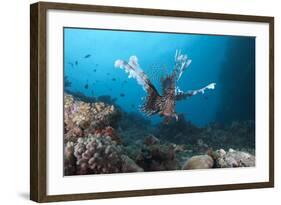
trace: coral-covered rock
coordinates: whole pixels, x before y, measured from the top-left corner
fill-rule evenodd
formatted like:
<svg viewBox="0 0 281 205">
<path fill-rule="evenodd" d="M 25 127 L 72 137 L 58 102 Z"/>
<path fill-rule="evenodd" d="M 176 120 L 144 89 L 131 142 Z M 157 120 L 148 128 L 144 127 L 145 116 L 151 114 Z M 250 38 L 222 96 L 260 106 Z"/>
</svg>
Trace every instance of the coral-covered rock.
<svg viewBox="0 0 281 205">
<path fill-rule="evenodd" d="M 82 101 L 77 100 L 76 101 L 72 95 L 64 94 L 64 121 L 65 127 L 64 125 L 65 130 L 64 134 L 65 142 L 70 141 L 76 142 L 79 137 L 87 136 L 89 134 L 94 134 L 97 130 L 101 130 L 111 125 L 112 126 L 116 121 L 119 115 L 119 113 L 113 105 L 108 105 L 102 102 L 87 103 Z"/>
<path fill-rule="evenodd" d="M 122 171 L 123 173 L 132 172 L 143 172 L 144 170 L 135 163 L 134 160 L 133 160 L 126 155 L 123 155 L 121 156 L 122 160 Z"/>
<path fill-rule="evenodd" d="M 161 144 L 161 143 L 157 138 L 152 135 L 149 135 L 144 141 L 143 145 L 140 152 L 136 157 L 136 163 L 146 171 L 158 171 L 171 170 L 175 170 L 180 168 L 180 165 L 177 159 L 176 160 L 175 152 L 173 144 Z"/>
<path fill-rule="evenodd" d="M 158 124 L 157 129 L 153 133 L 161 140 L 165 140 L 177 144 L 181 144 L 192 145 L 192 149 L 194 153 L 203 154 L 210 148 L 217 149 L 224 147 L 228 149 L 232 147 L 239 150 L 243 148 L 248 149 L 255 149 L 255 125 L 254 121 L 235 121 L 229 124 L 211 123 L 204 127 L 198 127 L 190 122 L 185 120 L 184 115 L 179 115 L 179 120 L 168 124 Z"/>
<path fill-rule="evenodd" d="M 155 134 L 162 140 L 167 140 L 167 141 L 179 144 L 195 144 L 201 131 L 201 129 L 200 129 L 194 125 L 189 121 L 186 121 L 185 116 L 181 114 L 180 113 L 179 118 L 177 121 L 173 121 L 168 124 L 166 124 L 162 123 L 158 125 L 158 128 Z"/>
<path fill-rule="evenodd" d="M 145 144 L 148 146 L 156 144 L 160 142 L 160 140 L 153 135 L 151 134 L 149 135 L 146 137 L 145 136 L 144 143 Z"/>
<path fill-rule="evenodd" d="M 68 176 L 69 175 L 74 175 L 76 172 L 76 159 L 74 155 L 74 143 L 72 142 L 68 142 L 65 147 L 64 152 L 64 174 Z"/>
<path fill-rule="evenodd" d="M 214 159 L 215 163 L 215 167 L 220 168 L 239 167 L 251 167 L 255 166 L 255 156 L 246 152 L 238 151 L 231 149 L 227 152 L 225 150 L 221 149 L 213 152 L 209 153 L 212 158 Z"/>
<path fill-rule="evenodd" d="M 228 149 L 232 147 L 235 147 L 236 149 L 247 148 L 254 148 L 255 146 L 255 125 L 253 121 L 235 121 L 230 124 L 223 125 L 216 123 L 212 123 L 207 126 L 208 127 L 203 128 L 197 137 L 200 139 L 210 147 L 217 149 L 224 147 Z"/>
<path fill-rule="evenodd" d="M 198 169 L 208 169 L 213 167 L 214 163 L 213 159 L 210 156 L 206 155 L 197 155 L 199 156 L 194 156 L 187 160 L 185 164 L 184 164 L 182 168 L 183 170 Z"/>
<path fill-rule="evenodd" d="M 76 158 L 77 174 L 96 174 L 113 173 L 117 173 L 122 171 L 122 157 L 121 159 L 122 152 L 120 147 L 109 137 L 103 136 L 104 137 L 94 136 L 87 136 L 89 137 L 79 138 L 77 143 L 74 147 L 74 155 Z"/>
<path fill-rule="evenodd" d="M 118 143 L 119 144 L 121 144 L 121 139 L 118 135 L 114 128 L 110 127 L 112 126 L 108 126 L 103 129 L 96 129 L 95 132 L 96 135 L 105 136 L 112 138 L 110 139 Z"/>
<path fill-rule="evenodd" d="M 179 145 L 177 144 L 173 144 L 174 150 L 176 153 L 180 153 L 187 152 L 188 151 L 185 145 L 183 144 Z"/>
<path fill-rule="evenodd" d="M 141 172 L 144 170 L 136 164 L 133 160 L 123 153 L 121 146 L 109 136 L 95 135 L 90 135 L 90 136 L 78 139 L 76 143 L 72 142 L 68 142 L 65 147 L 64 154 L 64 174 L 66 175 L 99 174 L 113 173 L 134 172 Z"/>
</svg>

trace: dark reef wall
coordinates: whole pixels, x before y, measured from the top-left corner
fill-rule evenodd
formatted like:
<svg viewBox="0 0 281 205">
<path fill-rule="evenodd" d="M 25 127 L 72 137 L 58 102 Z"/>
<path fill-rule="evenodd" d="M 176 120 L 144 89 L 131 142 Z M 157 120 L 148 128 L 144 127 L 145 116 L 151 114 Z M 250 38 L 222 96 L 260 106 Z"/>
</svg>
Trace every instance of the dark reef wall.
<svg viewBox="0 0 281 205">
<path fill-rule="evenodd" d="M 217 83 L 221 93 L 221 97 L 219 106 L 216 115 L 216 119 L 218 122 L 227 123 L 232 121 L 241 120 L 255 120 L 255 38 L 232 37 L 234 38 L 229 41 L 228 48 L 225 53 L 225 60 L 222 65 L 221 72 Z"/>
</svg>

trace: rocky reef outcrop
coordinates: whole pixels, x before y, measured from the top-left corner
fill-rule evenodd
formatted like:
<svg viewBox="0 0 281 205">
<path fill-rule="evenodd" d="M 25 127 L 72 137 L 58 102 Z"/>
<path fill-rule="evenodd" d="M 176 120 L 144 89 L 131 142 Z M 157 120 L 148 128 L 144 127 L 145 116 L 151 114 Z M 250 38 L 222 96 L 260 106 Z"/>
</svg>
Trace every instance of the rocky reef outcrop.
<svg viewBox="0 0 281 205">
<path fill-rule="evenodd" d="M 152 135 L 148 135 L 144 140 L 139 149 L 136 153 L 134 158 L 137 164 L 145 170 L 143 171 L 157 171 L 172 170 L 176 170 L 180 168 L 180 164 L 176 156 L 175 147 L 173 144 L 169 143 L 162 143 L 159 139 Z"/>
<path fill-rule="evenodd" d="M 246 167 L 254 167 L 255 165 L 255 156 L 249 153 L 243 151 L 239 151 L 231 149 L 230 148 L 227 152 L 222 149 L 218 149 L 220 150 L 212 151 L 210 150 L 208 154 L 204 155 L 200 155 L 194 156 L 187 160 L 183 166 L 182 169 L 186 170 L 191 169 L 200 169 L 219 168 L 225 168 Z"/>
<path fill-rule="evenodd" d="M 254 131 L 252 122 L 248 121 L 242 122 L 234 122 L 228 125 L 211 124 L 205 127 L 199 128 L 186 120 L 181 115 L 178 122 L 174 121 L 169 124 L 158 124 L 158 126 L 152 125 L 149 120 L 136 113 L 127 113 L 115 104 L 115 100 L 107 96 L 103 96 L 99 98 L 89 98 L 84 96 L 82 101 L 78 94 L 77 97 L 66 93 L 64 96 L 64 175 L 104 174 L 133 172 L 200 169 L 243 167 L 250 167 L 255 166 L 254 145 Z M 230 146 L 234 146 L 232 150 Z"/>
<path fill-rule="evenodd" d="M 166 140 L 174 143 L 181 144 L 192 145 L 192 149 L 195 153 L 199 153 L 203 154 L 207 152 L 210 148 L 215 149 L 219 149 L 221 148 L 228 149 L 232 148 L 240 150 L 241 149 L 253 149 L 255 146 L 255 126 L 254 121 L 234 121 L 229 124 L 211 123 L 203 127 L 197 127 L 190 122 L 185 120 L 184 116 L 179 116 L 179 121 L 168 124 L 159 124 L 157 130 L 153 133 L 157 136 L 162 140 Z"/>
<path fill-rule="evenodd" d="M 115 123 L 119 116 L 119 112 L 115 108 L 113 105 L 109 105 L 102 102 L 87 103 L 87 102 L 77 100 L 76 101 L 72 95 L 65 94 L 64 97 L 64 137 L 65 141 L 71 141 L 76 142 L 79 137 L 87 136 L 89 134 L 94 134 L 97 132 L 99 132 L 109 125 L 114 126 Z"/>
<path fill-rule="evenodd" d="M 65 151 L 65 172 L 67 175 L 88 174 L 105 174 L 109 173 L 132 172 L 136 172 L 143 171 L 134 161 L 124 154 L 120 145 L 109 136 L 95 135 L 90 135 L 87 137 L 77 139 L 77 143 L 70 142 L 66 144 Z"/>
<path fill-rule="evenodd" d="M 243 151 L 238 151 L 233 149 L 229 149 L 228 151 L 221 149 L 213 152 L 210 152 L 209 154 L 214 160 L 214 167 L 217 168 L 222 168 L 241 167 L 251 167 L 255 166 L 255 156 L 247 152 Z"/>
<path fill-rule="evenodd" d="M 213 168 L 214 162 L 214 160 L 208 155 L 197 155 L 199 156 L 194 156 L 187 160 L 185 164 L 184 164 L 182 168 L 183 170 L 196 169 L 208 169 Z"/>
<path fill-rule="evenodd" d="M 89 103 L 77 100 L 71 95 L 65 94 L 64 98 L 65 102 L 64 117 L 64 122 L 65 126 L 64 133 L 64 142 L 65 146 L 64 153 L 64 171 L 65 175 L 94 174 L 100 174 L 124 172 L 132 172 L 143 171 L 143 169 L 136 164 L 132 159 L 123 152 L 121 139 L 116 131 L 113 127 L 120 116 L 119 111 L 112 105 L 105 104 L 104 102 L 97 102 Z"/>
</svg>

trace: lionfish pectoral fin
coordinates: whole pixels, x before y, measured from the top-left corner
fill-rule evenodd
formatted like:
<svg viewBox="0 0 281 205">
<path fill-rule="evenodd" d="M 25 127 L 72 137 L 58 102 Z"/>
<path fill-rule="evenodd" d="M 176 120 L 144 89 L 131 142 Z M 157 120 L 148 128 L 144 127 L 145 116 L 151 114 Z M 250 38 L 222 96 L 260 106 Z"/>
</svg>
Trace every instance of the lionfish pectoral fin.
<svg viewBox="0 0 281 205">
<path fill-rule="evenodd" d="M 183 100 L 198 94 L 200 93 L 203 94 L 205 93 L 205 90 L 214 90 L 216 85 L 216 83 L 211 83 L 206 86 L 200 89 L 187 91 L 188 92 L 181 92 L 183 91 L 176 93 L 175 99 L 178 100 Z"/>
<path fill-rule="evenodd" d="M 177 122 L 179 119 L 177 114 L 176 114 L 174 114 L 174 116 Z"/>
<path fill-rule="evenodd" d="M 147 114 L 147 115 L 151 115 L 155 114 L 159 112 L 159 100 L 161 97 L 158 92 L 154 85 L 151 82 L 148 77 L 141 68 L 138 63 L 138 60 L 136 56 L 132 56 L 129 58 L 129 62 L 127 62 L 123 60 L 116 60 L 115 63 L 115 67 L 118 67 L 125 70 L 126 74 L 127 72 L 129 76 L 135 79 L 143 88 L 147 93 L 144 104 L 141 106 L 141 110 Z"/>
<path fill-rule="evenodd" d="M 159 94 L 158 93 L 155 88 L 151 87 L 150 86 L 147 93 L 149 94 L 145 97 L 145 101 L 142 106 L 142 111 L 146 113 L 148 115 L 152 115 L 156 114 L 160 112 L 160 106 L 161 98 Z"/>
</svg>

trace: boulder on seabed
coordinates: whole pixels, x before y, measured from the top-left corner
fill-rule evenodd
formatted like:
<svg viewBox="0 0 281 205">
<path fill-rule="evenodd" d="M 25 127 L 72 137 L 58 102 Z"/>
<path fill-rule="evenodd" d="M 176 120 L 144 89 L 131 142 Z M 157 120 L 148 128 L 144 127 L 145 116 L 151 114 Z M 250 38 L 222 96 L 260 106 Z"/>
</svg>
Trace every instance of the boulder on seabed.
<svg viewBox="0 0 281 205">
<path fill-rule="evenodd" d="M 213 167 L 214 163 L 213 159 L 208 155 L 196 155 L 198 156 L 194 156 L 187 160 L 185 164 L 184 164 L 182 168 L 183 170 L 198 169 L 208 169 Z"/>
</svg>

